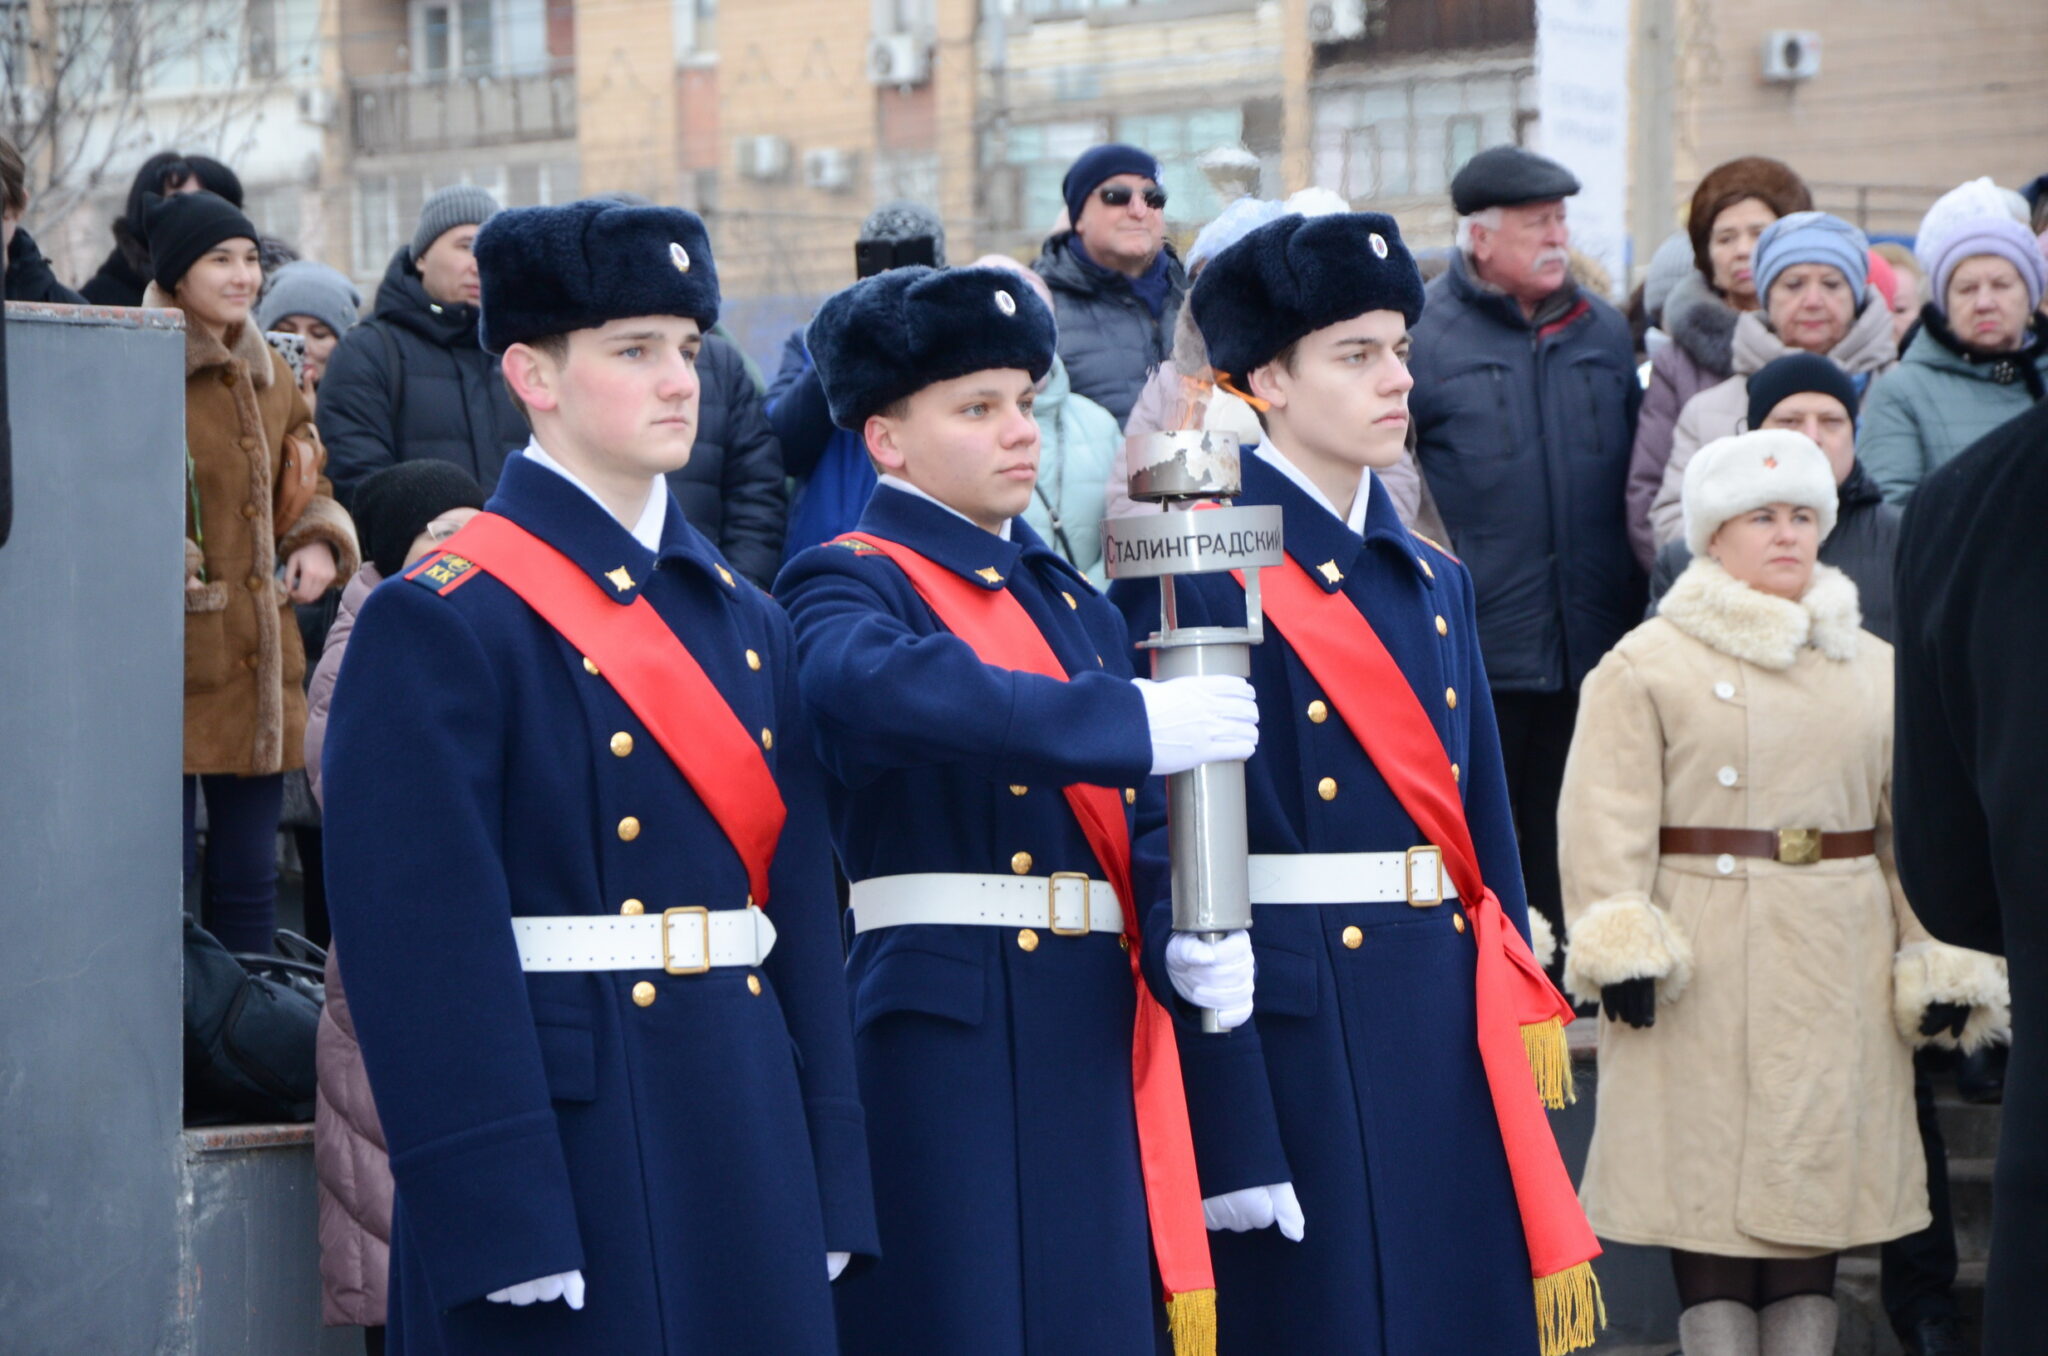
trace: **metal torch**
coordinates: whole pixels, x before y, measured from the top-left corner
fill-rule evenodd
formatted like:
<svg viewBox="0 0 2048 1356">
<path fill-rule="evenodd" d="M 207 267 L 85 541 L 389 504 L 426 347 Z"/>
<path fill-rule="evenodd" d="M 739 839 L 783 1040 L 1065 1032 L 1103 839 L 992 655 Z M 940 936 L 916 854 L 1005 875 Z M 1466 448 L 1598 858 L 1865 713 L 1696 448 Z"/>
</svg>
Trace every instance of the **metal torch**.
<svg viewBox="0 0 2048 1356">
<path fill-rule="evenodd" d="M 1201 503 L 1232 498 L 1241 490 L 1241 447 L 1233 433 L 1186 428 L 1128 438 L 1130 498 L 1160 506 L 1160 512 L 1115 519 L 1104 527 L 1106 570 L 1111 579 L 1158 578 L 1162 628 L 1139 645 L 1151 652 L 1153 678 L 1162 681 L 1189 675 L 1250 676 L 1249 648 L 1263 640 L 1259 569 L 1282 562 L 1282 514 L 1277 506 L 1196 508 Z M 1169 842 L 1174 931 L 1195 933 L 1212 942 L 1251 923 L 1244 765 L 1236 761 L 1211 763 L 1169 777 Z M 1242 571 L 1247 607 L 1245 628 L 1179 625 L 1174 584 L 1177 577 L 1225 570 Z M 1221 1032 L 1215 1011 L 1200 1014 L 1204 1032 Z"/>
</svg>

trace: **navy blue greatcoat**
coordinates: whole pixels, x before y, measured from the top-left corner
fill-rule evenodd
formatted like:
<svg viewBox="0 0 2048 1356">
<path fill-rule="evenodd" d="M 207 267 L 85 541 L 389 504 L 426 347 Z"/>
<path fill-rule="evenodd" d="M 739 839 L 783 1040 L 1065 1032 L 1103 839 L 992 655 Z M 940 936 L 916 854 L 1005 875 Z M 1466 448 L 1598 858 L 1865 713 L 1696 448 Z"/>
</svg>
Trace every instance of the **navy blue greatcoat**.
<svg viewBox="0 0 2048 1356">
<path fill-rule="evenodd" d="M 1056 937 L 1048 930 L 911 924 L 859 934 L 849 957 L 857 1064 L 867 1114 L 883 1260 L 871 1273 L 837 1287 L 842 1349 L 850 1353 L 1006 1356 L 1151 1352 L 1161 1320 L 1138 1161 L 1131 1070 L 1135 993 L 1127 954 L 1114 934 Z M 1074 782 L 1138 789 L 1150 770 L 1150 737 L 1120 615 L 1019 519 L 1008 542 L 931 502 L 884 484 L 866 507 L 858 529 L 901 542 L 985 588 L 1009 588 L 1044 634 L 1072 681 L 990 667 L 941 626 L 892 560 L 835 544 L 809 549 L 786 566 L 776 591 L 795 619 L 803 694 L 811 706 L 829 779 L 834 841 L 849 879 L 929 872 L 1102 875 L 1060 788 Z"/>
<path fill-rule="evenodd" d="M 1381 1356 L 1533 1356 L 1537 1343 L 1530 1271 L 1502 1144 L 1476 1044 L 1473 935 L 1456 902 L 1424 910 L 1399 903 L 1255 906 L 1251 935 L 1257 964 L 1254 1018 L 1228 1035 L 1203 1035 L 1163 976 L 1163 945 L 1170 919 L 1162 828 L 1146 824 L 1138 893 L 1154 900 L 1146 927 L 1148 974 L 1175 1016 L 1204 1196 L 1291 1180 L 1305 1215 L 1305 1240 L 1290 1243 L 1275 1229 L 1211 1233 L 1223 1354 L 1328 1352 Z M 1526 907 L 1494 720 L 1474 625 L 1472 582 L 1463 567 L 1404 528 L 1384 487 L 1374 480 L 1363 539 L 1270 465 L 1247 455 L 1239 504 L 1280 505 L 1286 551 L 1329 593 L 1340 589 L 1359 607 L 1411 682 L 1457 767 L 1483 876 L 1526 936 Z M 1299 657 L 1270 621 L 1251 661 L 1261 718 L 1259 748 L 1246 767 L 1249 843 L 1252 854 L 1402 851 L 1424 840 Z M 1245 594 L 1227 573 L 1176 581 L 1181 625 L 1244 626 Z M 1136 638 L 1157 630 L 1157 586 L 1147 580 L 1114 586 Z"/>
<path fill-rule="evenodd" d="M 550 470 L 515 456 L 488 506 L 550 543 L 598 580 L 623 565 L 635 584 L 604 592 L 622 604 L 642 595 L 680 637 L 746 727 L 776 733 L 769 759 L 788 811 L 765 905 L 780 934 L 765 964 L 680 977 L 656 971 L 522 973 L 508 920 L 515 915 L 594 915 L 682 906 L 743 907 L 749 886 L 740 857 L 672 762 L 603 677 L 501 582 L 479 571 L 446 594 L 408 579 L 386 581 L 364 605 L 339 678 L 326 740 L 328 879 L 339 954 L 397 1185 L 389 1304 L 394 1353 L 833 1352 L 835 1343 L 825 1252 L 876 1253 L 865 1141 L 853 1067 L 819 770 L 798 699 L 789 623 L 774 602 L 734 572 L 671 503 L 659 553 L 650 553 L 582 491 Z M 587 1279 L 587 1306 L 486 1304 L 487 1292 L 578 1267 Z M 638 983 L 654 986 L 650 1006 L 632 999 Z"/>
</svg>

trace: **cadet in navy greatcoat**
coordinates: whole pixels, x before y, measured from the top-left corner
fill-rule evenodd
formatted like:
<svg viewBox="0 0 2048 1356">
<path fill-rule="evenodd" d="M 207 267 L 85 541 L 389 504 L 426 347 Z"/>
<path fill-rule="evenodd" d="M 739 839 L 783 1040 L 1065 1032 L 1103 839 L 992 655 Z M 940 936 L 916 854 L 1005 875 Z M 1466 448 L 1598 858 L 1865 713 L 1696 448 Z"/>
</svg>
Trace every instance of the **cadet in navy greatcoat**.
<svg viewBox="0 0 2048 1356">
<path fill-rule="evenodd" d="M 851 983 L 856 1055 L 868 1121 L 884 1261 L 838 1288 L 841 1344 L 849 1353 L 1148 1353 L 1164 1335 L 1133 1101 L 1134 979 L 1115 894 L 1061 789 L 1072 782 L 1111 787 L 1124 830 L 1174 710 L 1224 730 L 1197 757 L 1241 757 L 1251 749 L 1250 691 L 1237 679 L 1156 696 L 1134 684 L 1121 616 L 1022 521 L 1039 448 L 1029 397 L 1052 359 L 1052 319 L 1036 296 L 1000 270 L 907 268 L 872 277 L 822 307 L 808 337 L 838 423 L 863 433 L 884 473 L 854 536 L 804 552 L 783 570 L 776 592 L 795 620 L 803 695 L 811 705 L 827 773 L 834 842 L 852 887 Z M 973 596 L 1007 593 L 1052 651 L 1068 681 L 992 664 L 942 622 L 899 561 L 874 543 L 899 543 Z"/>
<path fill-rule="evenodd" d="M 325 751 L 329 882 L 342 966 L 396 1181 L 390 1303 L 390 1350 L 407 1353 L 834 1351 L 829 1273 L 876 1248 L 863 1127 L 852 1064 L 819 770 L 800 701 L 787 618 L 680 515 L 659 474 L 686 457 L 697 384 L 689 362 L 718 302 L 703 226 L 685 211 L 589 203 L 502 213 L 480 235 L 485 344 L 504 357 L 537 427 L 535 442 L 509 462 L 485 514 L 404 578 L 385 582 L 365 604 L 336 688 Z M 469 533 L 496 514 L 532 535 L 578 587 L 594 582 L 597 608 L 622 614 L 644 602 L 685 648 L 770 769 L 787 816 L 766 873 L 765 925 L 755 919 L 748 861 L 697 788 L 605 673 L 490 566 L 461 557 Z M 564 950 L 551 971 L 533 969 L 534 927 L 612 927 L 639 927 L 637 960 L 616 968 Z M 680 712 L 694 729 L 717 713 L 709 698 Z M 745 937 L 747 964 L 733 961 L 729 937 Z"/>
<path fill-rule="evenodd" d="M 1529 1254 L 1476 1035 L 1473 926 L 1463 899 L 1415 907 L 1405 895 L 1303 905 L 1261 890 L 1262 863 L 1317 864 L 1319 854 L 1400 854 L 1428 842 L 1274 619 L 1269 607 L 1263 642 L 1250 651 L 1264 734 L 1246 772 L 1257 985 L 1253 1021 L 1226 1035 L 1203 1035 L 1189 1007 L 1174 1005 L 1200 1171 L 1213 1235 L 1222 1353 L 1343 1352 L 1389 1356 L 1534 1356 L 1538 1339 Z M 1391 497 L 1370 470 L 1398 456 L 1406 429 L 1406 325 L 1420 305 L 1420 281 L 1390 217 L 1330 217 L 1295 241 L 1302 218 L 1282 218 L 1214 259 L 1192 297 L 1218 371 L 1266 404 L 1267 438 L 1244 459 L 1240 505 L 1279 506 L 1286 552 L 1326 595 L 1341 591 L 1369 621 L 1422 705 L 1448 753 L 1485 880 L 1526 939 L 1527 914 L 1495 725 L 1476 637 L 1471 577 L 1455 559 L 1402 526 Z M 1245 626 L 1246 593 L 1227 573 L 1176 579 L 1179 626 Z M 1169 914 L 1162 828 L 1152 829 L 1141 852 L 1153 897 L 1146 958 L 1158 992 L 1168 993 L 1165 958 L 1150 954 Z M 1113 588 L 1136 638 L 1159 628 L 1158 588 L 1148 579 Z"/>
</svg>

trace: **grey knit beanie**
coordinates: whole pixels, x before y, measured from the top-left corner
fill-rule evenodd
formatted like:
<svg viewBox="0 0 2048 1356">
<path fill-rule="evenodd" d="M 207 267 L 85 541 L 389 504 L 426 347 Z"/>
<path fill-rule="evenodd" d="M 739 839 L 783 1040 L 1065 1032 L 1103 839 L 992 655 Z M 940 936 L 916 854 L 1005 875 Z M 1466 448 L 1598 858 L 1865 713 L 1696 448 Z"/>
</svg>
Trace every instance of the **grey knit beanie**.
<svg viewBox="0 0 2048 1356">
<path fill-rule="evenodd" d="M 357 323 L 362 302 L 357 288 L 346 276 L 328 265 L 310 260 L 298 260 L 281 266 L 272 276 L 254 312 L 260 329 L 269 331 L 288 315 L 305 315 L 321 322 L 340 337 Z"/>
<path fill-rule="evenodd" d="M 944 267 L 946 263 L 944 227 L 936 211 L 924 204 L 906 200 L 896 200 L 875 209 L 864 222 L 857 239 L 861 241 L 898 241 L 930 236 L 934 243 L 934 266 Z"/>
<path fill-rule="evenodd" d="M 416 263 L 441 235 L 458 226 L 470 224 L 480 225 L 501 209 L 500 205 L 488 191 L 473 185 L 454 185 L 435 192 L 425 202 L 410 248 L 410 257 Z"/>
</svg>

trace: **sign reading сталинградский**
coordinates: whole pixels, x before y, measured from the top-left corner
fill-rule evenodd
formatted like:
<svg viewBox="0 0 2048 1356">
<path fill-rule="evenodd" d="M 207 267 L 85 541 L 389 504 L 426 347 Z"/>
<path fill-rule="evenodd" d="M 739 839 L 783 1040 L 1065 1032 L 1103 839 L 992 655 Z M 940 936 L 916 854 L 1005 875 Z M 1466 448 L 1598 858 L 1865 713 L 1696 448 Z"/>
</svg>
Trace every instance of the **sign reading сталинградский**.
<svg viewBox="0 0 2048 1356">
<path fill-rule="evenodd" d="M 1283 559 L 1281 510 L 1276 506 L 1247 506 L 1134 515 L 1104 525 L 1104 564 L 1111 578 L 1147 578 L 1170 574 L 1207 573 L 1278 565 Z"/>
</svg>

